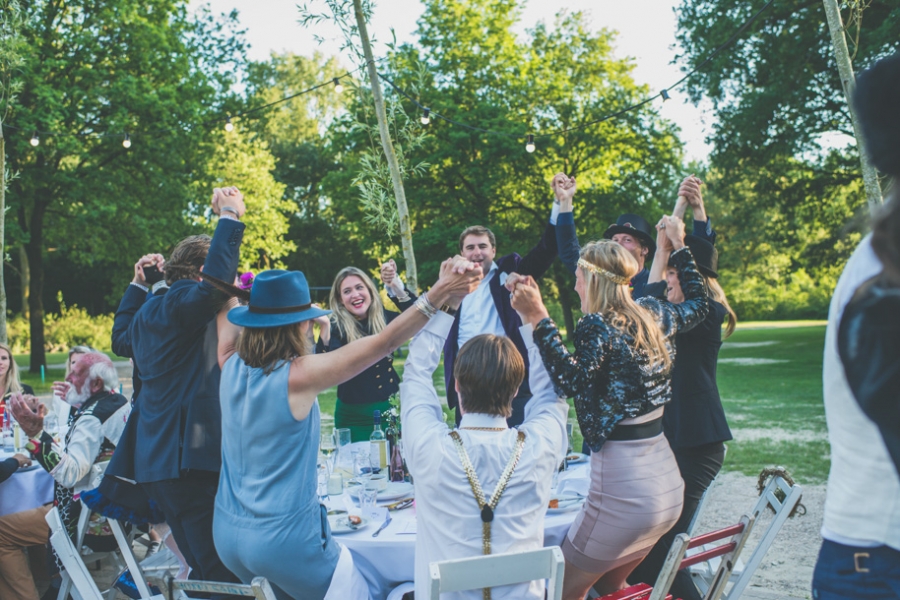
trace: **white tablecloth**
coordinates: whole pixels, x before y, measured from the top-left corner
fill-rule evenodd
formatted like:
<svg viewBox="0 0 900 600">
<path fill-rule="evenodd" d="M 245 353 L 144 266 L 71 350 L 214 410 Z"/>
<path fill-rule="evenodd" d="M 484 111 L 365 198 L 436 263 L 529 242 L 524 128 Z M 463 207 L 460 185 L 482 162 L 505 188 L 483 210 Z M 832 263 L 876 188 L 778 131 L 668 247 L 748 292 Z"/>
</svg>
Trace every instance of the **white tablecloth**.
<svg viewBox="0 0 900 600">
<path fill-rule="evenodd" d="M 415 530 L 415 507 L 390 512 L 392 523 L 374 539 L 371 535 L 382 523 L 372 523 L 355 532 L 335 535 L 337 541 L 350 549 L 356 567 L 368 581 L 373 600 L 383 600 L 391 590 L 402 582 L 413 581 L 416 534 L 402 532 Z M 578 513 L 578 509 L 556 514 L 547 514 L 545 518 L 545 546 L 560 545 Z M 561 479 L 590 479 L 590 470 L 587 462 L 571 466 L 568 472 L 561 474 Z M 329 498 L 327 504 L 330 508 L 345 509 L 345 496 Z"/>
<path fill-rule="evenodd" d="M 0 516 L 35 508 L 52 501 L 54 480 L 40 465 L 34 462 L 31 468 L 24 470 L 20 469 L 4 482 L 0 484 Z M 0 461 L 13 455 L 0 451 Z"/>
</svg>

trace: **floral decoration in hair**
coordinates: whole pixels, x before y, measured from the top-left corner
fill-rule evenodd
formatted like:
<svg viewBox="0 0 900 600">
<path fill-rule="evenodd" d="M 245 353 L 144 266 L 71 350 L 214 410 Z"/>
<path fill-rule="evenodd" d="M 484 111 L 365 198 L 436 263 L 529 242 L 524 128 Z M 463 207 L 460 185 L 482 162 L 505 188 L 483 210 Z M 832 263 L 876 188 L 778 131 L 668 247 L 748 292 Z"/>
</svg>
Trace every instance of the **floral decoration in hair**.
<svg viewBox="0 0 900 600">
<path fill-rule="evenodd" d="M 586 270 L 605 277 L 617 285 L 625 285 L 630 283 L 631 279 L 625 276 L 615 274 L 600 267 L 582 258 L 579 258 L 577 265 Z"/>
</svg>

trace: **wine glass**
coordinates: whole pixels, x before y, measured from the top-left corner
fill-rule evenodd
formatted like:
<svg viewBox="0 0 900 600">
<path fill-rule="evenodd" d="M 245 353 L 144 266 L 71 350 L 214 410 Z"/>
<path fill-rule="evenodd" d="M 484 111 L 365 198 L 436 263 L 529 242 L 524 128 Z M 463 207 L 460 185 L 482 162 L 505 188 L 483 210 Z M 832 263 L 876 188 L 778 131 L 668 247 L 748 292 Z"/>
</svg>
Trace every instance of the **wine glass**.
<svg viewBox="0 0 900 600">
<path fill-rule="evenodd" d="M 336 449 L 335 441 L 333 435 L 330 431 L 329 433 L 322 433 L 320 439 L 320 450 L 325 457 L 326 461 L 331 461 L 331 457 L 334 453 Z"/>
</svg>

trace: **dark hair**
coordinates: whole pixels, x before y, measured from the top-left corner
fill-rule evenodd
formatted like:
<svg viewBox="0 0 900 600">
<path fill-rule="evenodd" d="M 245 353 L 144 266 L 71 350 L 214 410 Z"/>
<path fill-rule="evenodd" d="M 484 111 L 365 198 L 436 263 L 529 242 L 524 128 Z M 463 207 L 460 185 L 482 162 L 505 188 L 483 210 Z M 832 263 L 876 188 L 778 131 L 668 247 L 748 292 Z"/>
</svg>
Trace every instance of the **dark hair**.
<svg viewBox="0 0 900 600">
<path fill-rule="evenodd" d="M 876 62 L 873 66 L 858 75 L 853 96 L 853 103 L 863 134 L 865 150 L 874 166 L 880 171 L 893 177 L 900 178 L 900 110 L 900 51 L 892 55 Z"/>
<path fill-rule="evenodd" d="M 878 212 L 873 223 L 873 228 L 871 242 L 873 250 L 885 267 L 892 267 L 894 271 L 900 270 L 900 194 L 895 194 L 894 198 L 885 203 Z"/>
<path fill-rule="evenodd" d="M 454 365 L 454 374 L 459 387 L 461 403 L 465 412 L 480 413 L 509 417 L 512 413 L 512 401 L 525 376 L 525 367 L 523 358 L 511 340 L 507 337 L 490 334 L 483 334 L 474 337 L 467 341 L 460 350 Z"/>
<path fill-rule="evenodd" d="M 460 234 L 459 241 L 459 251 L 463 251 L 463 244 L 466 237 L 470 235 L 480 236 L 487 235 L 492 247 L 496 248 L 496 242 L 495 237 L 491 230 L 483 226 L 469 226 Z"/>
<path fill-rule="evenodd" d="M 211 242 L 211 237 L 207 235 L 197 235 L 187 237 L 176 246 L 165 265 L 165 271 L 166 283 L 170 285 L 177 281 L 185 279 L 196 279 L 200 277 L 200 269 L 203 265 L 207 256 Z"/>
</svg>

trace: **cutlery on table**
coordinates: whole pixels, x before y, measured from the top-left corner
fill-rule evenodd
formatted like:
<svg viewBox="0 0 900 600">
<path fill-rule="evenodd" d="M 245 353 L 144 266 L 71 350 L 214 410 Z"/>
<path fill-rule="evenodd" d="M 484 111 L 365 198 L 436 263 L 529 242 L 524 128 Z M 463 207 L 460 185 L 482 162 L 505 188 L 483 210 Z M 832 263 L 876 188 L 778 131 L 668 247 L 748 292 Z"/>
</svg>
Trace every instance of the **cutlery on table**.
<svg viewBox="0 0 900 600">
<path fill-rule="evenodd" d="M 413 505 L 414 499 L 410 498 L 402 501 L 387 505 L 386 508 L 389 510 L 401 510 L 409 507 Z"/>
<path fill-rule="evenodd" d="M 377 537 L 380 533 L 383 530 L 391 523 L 392 519 L 390 515 L 388 514 L 385 520 L 382 524 L 372 535 L 372 537 Z"/>
</svg>

